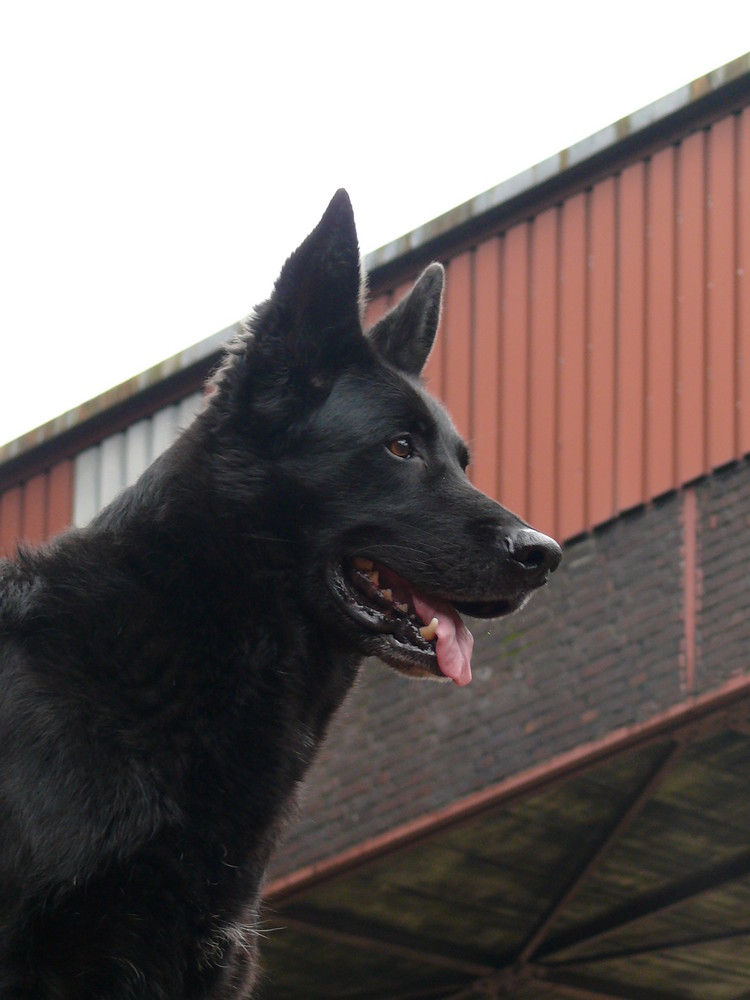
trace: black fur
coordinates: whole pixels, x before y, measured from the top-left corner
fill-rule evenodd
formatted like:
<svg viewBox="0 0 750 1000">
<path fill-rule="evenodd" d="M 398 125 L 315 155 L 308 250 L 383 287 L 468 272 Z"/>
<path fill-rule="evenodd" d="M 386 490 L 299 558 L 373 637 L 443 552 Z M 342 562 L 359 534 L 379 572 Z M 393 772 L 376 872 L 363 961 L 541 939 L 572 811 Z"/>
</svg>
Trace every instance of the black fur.
<svg viewBox="0 0 750 1000">
<path fill-rule="evenodd" d="M 443 281 L 440 265 L 429 267 L 405 301 L 364 337 L 361 329 L 359 256 L 349 200 L 339 191 L 317 228 L 286 263 L 272 296 L 250 319 L 246 336 L 230 347 L 204 411 L 174 445 L 89 525 L 0 565 L 0 998 L 75 1000 L 248 998 L 255 973 L 255 927 L 261 879 L 285 809 L 366 654 L 373 652 L 407 675 L 442 676 L 432 644 L 415 636 L 415 623 L 367 598 L 351 558 L 364 557 L 421 592 L 480 616 L 514 611 L 560 561 L 557 546 L 471 487 L 464 473 L 466 450 L 441 407 L 424 393 L 417 379 L 437 330 Z"/>
</svg>

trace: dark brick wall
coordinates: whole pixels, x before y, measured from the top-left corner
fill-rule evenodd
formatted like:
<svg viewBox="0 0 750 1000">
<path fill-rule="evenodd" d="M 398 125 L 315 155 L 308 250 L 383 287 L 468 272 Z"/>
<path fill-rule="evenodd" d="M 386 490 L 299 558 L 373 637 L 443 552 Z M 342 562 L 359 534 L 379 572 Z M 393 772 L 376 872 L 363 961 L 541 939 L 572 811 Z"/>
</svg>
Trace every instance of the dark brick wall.
<svg viewBox="0 0 750 1000">
<path fill-rule="evenodd" d="M 696 690 L 705 691 L 741 673 L 750 673 L 750 463 L 746 461 L 721 470 L 699 484 L 696 490 L 698 510 L 698 550 L 699 570 L 697 583 L 699 608 L 696 641 Z"/>
<path fill-rule="evenodd" d="M 682 494 L 672 495 L 620 518 L 567 546 L 564 563 L 549 585 L 521 614 L 502 622 L 475 626 L 474 680 L 468 688 L 407 681 L 376 661 L 365 664 L 359 683 L 336 720 L 301 797 L 300 809 L 278 854 L 275 874 L 282 874 L 331 855 L 586 742 L 601 738 L 620 726 L 642 722 L 685 699 L 679 656 L 684 639 L 683 602 Z M 742 527 L 748 556 L 747 502 L 750 484 L 747 464 L 700 486 L 701 552 L 709 552 L 708 534 L 717 550 L 714 570 L 704 576 L 703 612 L 699 631 L 705 652 L 697 673 L 704 688 L 717 684 L 742 661 L 742 652 L 721 653 L 721 643 L 744 643 L 749 633 L 744 617 L 729 640 L 717 619 L 725 616 L 727 582 L 718 567 L 723 558 L 734 574 L 742 561 L 734 536 Z M 716 507 L 716 528 L 706 528 Z"/>
</svg>

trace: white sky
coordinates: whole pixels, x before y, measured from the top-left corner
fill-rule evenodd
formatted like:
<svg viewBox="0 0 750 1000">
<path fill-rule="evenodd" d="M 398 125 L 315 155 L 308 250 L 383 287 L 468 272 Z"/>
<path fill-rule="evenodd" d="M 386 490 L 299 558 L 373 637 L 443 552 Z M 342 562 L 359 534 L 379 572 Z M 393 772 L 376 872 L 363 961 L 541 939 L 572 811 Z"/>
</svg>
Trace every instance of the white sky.
<svg viewBox="0 0 750 1000">
<path fill-rule="evenodd" d="M 0 0 L 0 443 L 14 438 L 235 321 L 266 295 L 284 259 L 316 222 L 336 187 L 347 186 L 353 199 L 363 253 L 376 248 L 644 105 L 750 50 L 750 3 L 715 0 L 710 5 L 656 0 L 612 4 L 584 2 L 403 1 L 290 3 L 80 0 Z"/>
</svg>

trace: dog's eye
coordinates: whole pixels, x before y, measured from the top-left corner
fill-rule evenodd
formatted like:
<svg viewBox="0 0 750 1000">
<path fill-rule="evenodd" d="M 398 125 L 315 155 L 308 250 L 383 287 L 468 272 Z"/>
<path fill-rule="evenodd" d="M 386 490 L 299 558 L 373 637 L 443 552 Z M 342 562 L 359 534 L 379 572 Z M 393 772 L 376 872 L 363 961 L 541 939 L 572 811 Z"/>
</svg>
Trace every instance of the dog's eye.
<svg viewBox="0 0 750 1000">
<path fill-rule="evenodd" d="M 411 440 L 408 436 L 402 435 L 390 441 L 387 446 L 389 451 L 398 458 L 403 459 L 408 459 L 412 457 L 414 453 L 414 448 Z"/>
</svg>

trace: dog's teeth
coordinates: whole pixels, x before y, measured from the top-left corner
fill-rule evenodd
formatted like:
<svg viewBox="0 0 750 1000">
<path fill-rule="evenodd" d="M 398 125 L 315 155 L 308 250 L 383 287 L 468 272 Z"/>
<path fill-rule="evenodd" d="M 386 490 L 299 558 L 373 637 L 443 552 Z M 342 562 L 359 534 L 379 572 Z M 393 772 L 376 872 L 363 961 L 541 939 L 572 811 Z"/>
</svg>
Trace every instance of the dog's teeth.
<svg viewBox="0 0 750 1000">
<path fill-rule="evenodd" d="M 404 603 L 396 602 L 395 601 L 394 605 L 396 609 L 404 615 L 408 614 L 409 610 L 409 605 Z"/>
<path fill-rule="evenodd" d="M 373 571 L 365 573 L 365 574 L 370 581 L 376 588 L 379 587 L 379 572 L 376 570 L 371 570 Z"/>
<path fill-rule="evenodd" d="M 393 601 L 393 591 L 389 588 L 385 588 L 381 590 L 382 595 L 389 601 Z"/>
<path fill-rule="evenodd" d="M 361 556 L 356 556 L 353 560 L 353 564 L 356 569 L 367 572 L 373 570 L 374 565 L 373 561 Z"/>
<path fill-rule="evenodd" d="M 433 617 L 429 624 L 424 626 L 419 629 L 420 633 L 425 640 L 429 641 L 433 639 L 437 633 L 438 621 L 437 617 Z"/>
</svg>

